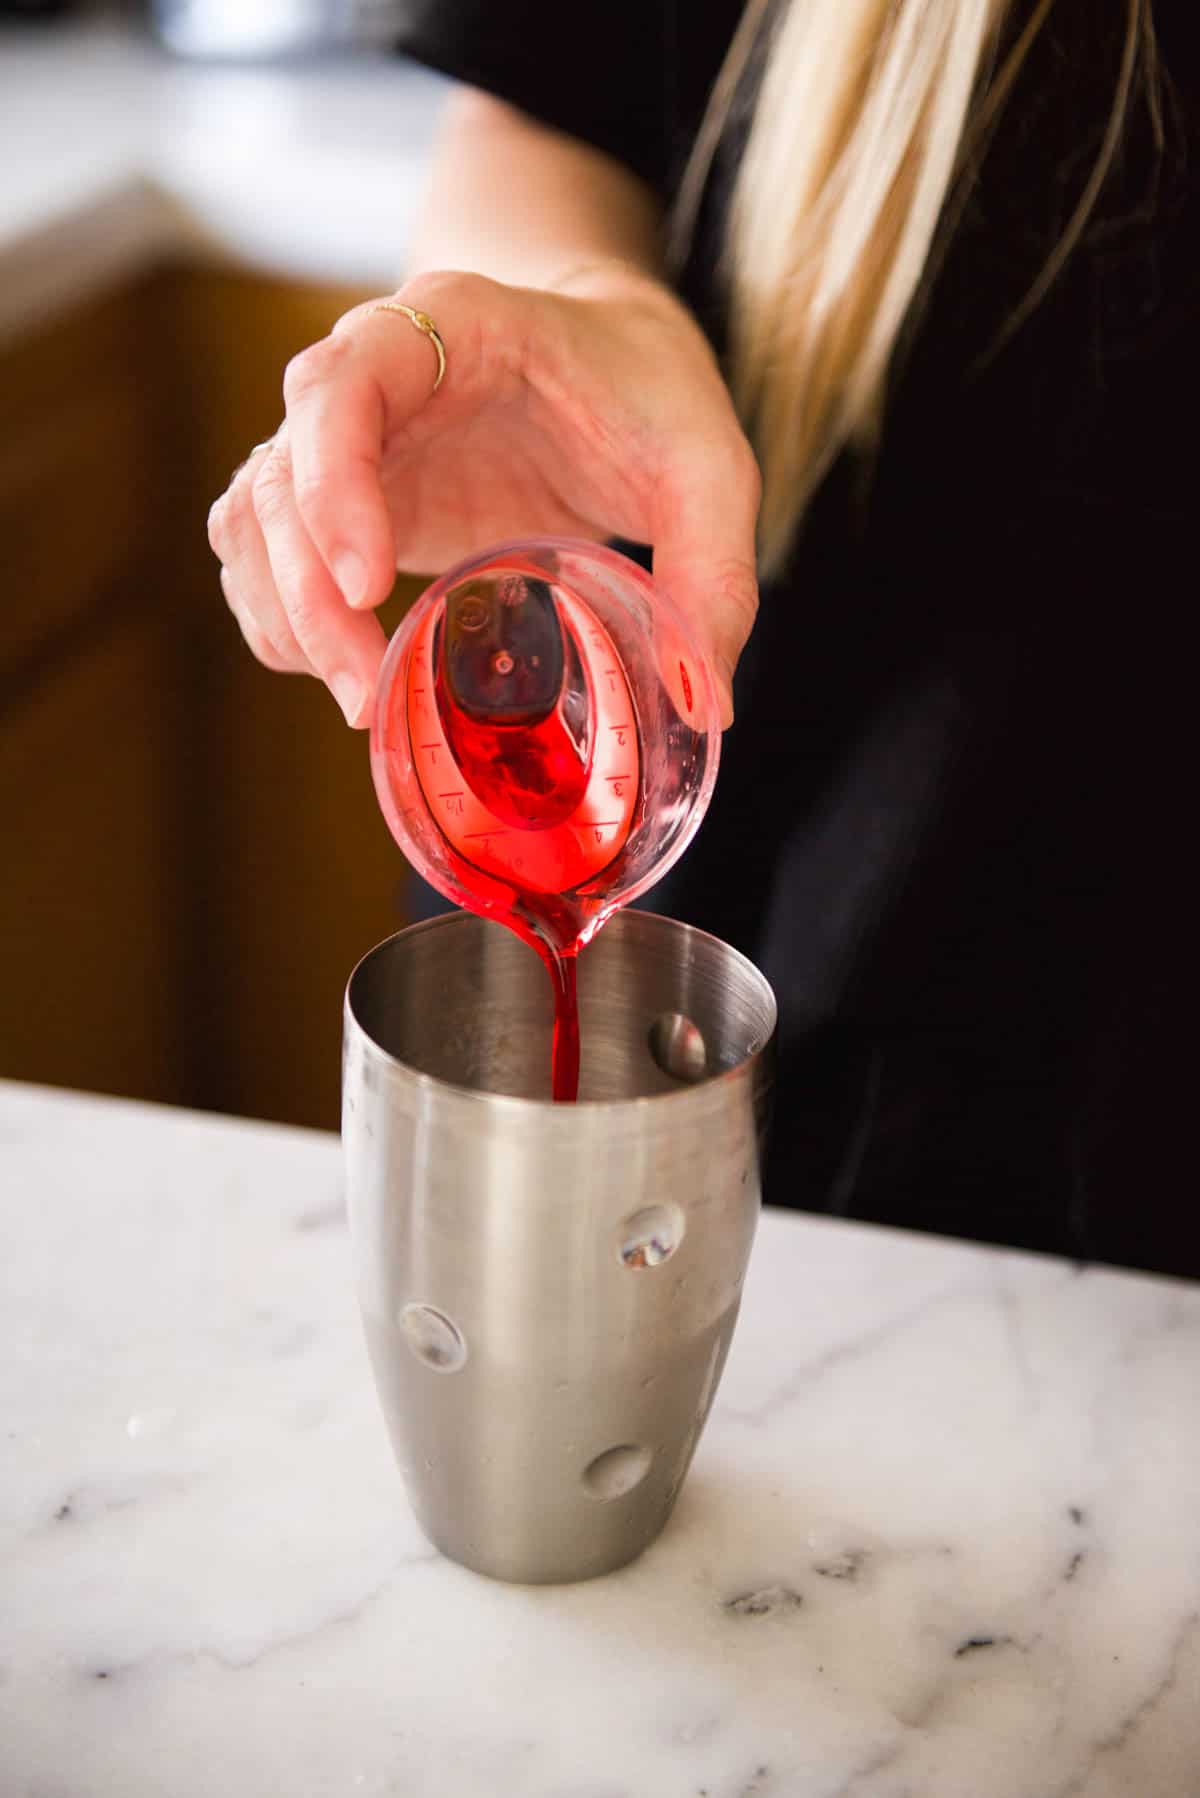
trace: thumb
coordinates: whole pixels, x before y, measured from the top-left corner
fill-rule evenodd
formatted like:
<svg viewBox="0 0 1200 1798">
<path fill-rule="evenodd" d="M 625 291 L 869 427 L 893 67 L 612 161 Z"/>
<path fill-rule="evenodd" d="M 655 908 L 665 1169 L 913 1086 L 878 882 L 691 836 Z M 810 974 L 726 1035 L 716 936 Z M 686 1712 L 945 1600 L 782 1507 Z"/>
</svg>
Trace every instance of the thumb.
<svg viewBox="0 0 1200 1798">
<path fill-rule="evenodd" d="M 732 680 L 734 668 L 753 627 L 758 603 L 755 536 L 760 490 L 757 464 L 743 438 L 729 450 L 692 457 L 661 482 L 654 511 L 653 570 L 655 582 L 690 622 L 701 650 L 710 661 L 719 696 L 722 728 L 733 719 Z"/>
</svg>

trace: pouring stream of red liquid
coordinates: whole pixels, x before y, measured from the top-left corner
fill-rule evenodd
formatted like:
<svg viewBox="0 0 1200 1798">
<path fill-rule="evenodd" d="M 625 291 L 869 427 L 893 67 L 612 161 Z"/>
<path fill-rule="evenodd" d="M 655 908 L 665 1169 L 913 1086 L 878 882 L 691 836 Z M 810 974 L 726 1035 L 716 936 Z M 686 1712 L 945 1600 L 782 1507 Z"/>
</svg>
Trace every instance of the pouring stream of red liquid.
<svg viewBox="0 0 1200 1798">
<path fill-rule="evenodd" d="M 555 998 L 551 1059 L 553 1100 L 570 1103 L 578 1098 L 580 1043 L 576 973 L 581 934 L 598 907 L 569 907 L 558 894 L 547 893 L 539 882 L 553 878 L 555 847 L 547 831 L 561 819 L 564 791 L 581 790 L 579 759 L 555 713 L 535 725 L 498 726 L 469 719 L 447 691 L 438 690 L 439 705 L 460 771 L 496 817 L 518 819 L 523 838 L 523 860 L 532 880 L 519 886 L 512 875 L 513 904 L 503 912 L 489 902 L 486 914 L 502 920 L 537 951 L 547 969 Z M 495 883 L 483 877 L 464 858 L 457 873 L 465 889 L 485 899 Z"/>
<path fill-rule="evenodd" d="M 442 627 L 429 633 L 415 658 L 409 697 L 414 743 L 427 760 L 421 779 L 454 860 L 455 876 L 475 909 L 506 924 L 541 956 L 553 989 L 552 1097 L 570 1103 L 578 1094 L 581 1055 L 575 960 L 604 905 L 603 896 L 580 900 L 577 889 L 620 860 L 633 816 L 638 785 L 639 749 L 632 704 L 612 643 L 594 620 L 561 613 L 547 584 L 526 579 L 506 586 L 464 588 L 450 597 Z"/>
</svg>

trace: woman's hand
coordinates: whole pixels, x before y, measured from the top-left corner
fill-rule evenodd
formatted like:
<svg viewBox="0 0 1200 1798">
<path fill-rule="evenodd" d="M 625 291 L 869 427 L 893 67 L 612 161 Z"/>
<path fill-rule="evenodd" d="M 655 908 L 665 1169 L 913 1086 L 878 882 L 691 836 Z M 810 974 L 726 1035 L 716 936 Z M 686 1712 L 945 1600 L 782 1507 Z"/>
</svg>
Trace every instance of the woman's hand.
<svg viewBox="0 0 1200 1798">
<path fill-rule="evenodd" d="M 731 672 L 751 628 L 757 603 L 754 536 L 759 492 L 758 471 L 708 344 L 690 315 L 665 287 L 622 265 L 580 270 L 550 290 L 517 288 L 465 273 L 426 274 L 407 284 L 395 298 L 431 315 L 447 348 L 446 376 L 434 394 L 434 346 L 403 316 L 359 306 L 288 366 L 284 383 L 286 418 L 271 442 L 256 449 L 212 509 L 208 526 L 226 597 L 252 651 L 270 668 L 315 673 L 330 686 L 351 725 L 367 725 L 386 639 L 371 611 L 387 597 L 399 569 L 431 574 L 507 538 L 541 534 L 603 539 L 614 536 L 654 545 L 654 577 L 690 618 L 715 668 L 726 723 L 731 717 Z"/>
</svg>

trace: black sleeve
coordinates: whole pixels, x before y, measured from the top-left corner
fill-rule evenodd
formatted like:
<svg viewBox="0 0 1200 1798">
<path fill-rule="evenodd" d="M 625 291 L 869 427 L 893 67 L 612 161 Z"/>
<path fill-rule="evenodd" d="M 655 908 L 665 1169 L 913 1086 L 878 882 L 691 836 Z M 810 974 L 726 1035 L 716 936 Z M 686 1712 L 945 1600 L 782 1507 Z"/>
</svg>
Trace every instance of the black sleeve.
<svg viewBox="0 0 1200 1798">
<path fill-rule="evenodd" d="M 460 81 L 491 93 L 547 124 L 582 140 L 618 159 L 666 198 L 693 136 L 741 7 L 735 0 L 583 0 L 405 0 L 396 46 L 402 53 Z"/>
</svg>

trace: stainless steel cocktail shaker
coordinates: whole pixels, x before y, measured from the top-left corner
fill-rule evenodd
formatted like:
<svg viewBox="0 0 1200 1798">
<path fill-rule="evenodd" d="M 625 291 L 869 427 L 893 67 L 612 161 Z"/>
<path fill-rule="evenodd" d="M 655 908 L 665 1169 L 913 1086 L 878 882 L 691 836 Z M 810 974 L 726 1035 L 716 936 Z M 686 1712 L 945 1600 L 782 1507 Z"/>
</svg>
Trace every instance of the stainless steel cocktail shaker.
<svg viewBox="0 0 1200 1798">
<path fill-rule="evenodd" d="M 460 912 L 414 927 L 378 946 L 353 972 L 346 995 L 343 1133 L 358 1295 L 382 1406 L 415 1513 L 431 1540 L 457 1562 L 508 1581 L 554 1582 L 588 1578 L 626 1563 L 653 1540 L 669 1516 L 712 1401 L 733 1331 L 760 1203 L 759 1146 L 768 1102 L 775 1004 L 767 982 L 744 958 L 714 938 L 648 913 L 619 912 L 579 959 L 582 1079 L 578 1105 L 549 1103 L 550 985 L 539 959 L 508 930 Z"/>
</svg>

